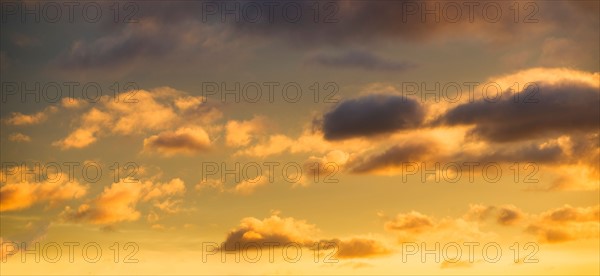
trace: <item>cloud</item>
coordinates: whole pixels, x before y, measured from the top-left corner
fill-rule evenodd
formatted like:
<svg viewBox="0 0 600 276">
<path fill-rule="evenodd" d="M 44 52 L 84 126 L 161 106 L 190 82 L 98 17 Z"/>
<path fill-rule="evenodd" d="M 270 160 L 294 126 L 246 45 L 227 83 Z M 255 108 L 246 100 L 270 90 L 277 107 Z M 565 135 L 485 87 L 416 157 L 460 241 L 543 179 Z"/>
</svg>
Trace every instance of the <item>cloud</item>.
<svg viewBox="0 0 600 276">
<path fill-rule="evenodd" d="M 308 185 L 309 181 L 314 181 L 318 182 L 322 181 L 326 183 L 332 181 L 337 181 L 336 176 L 340 171 L 344 170 L 346 165 L 351 159 L 350 154 L 341 150 L 334 150 L 329 152 L 324 157 L 313 156 L 309 157 L 303 164 L 302 171 L 303 169 L 301 180 L 296 183 L 304 186 Z"/>
<path fill-rule="evenodd" d="M 438 218 L 415 211 L 398 214 L 384 223 L 384 227 L 387 231 L 398 234 L 398 243 L 420 241 L 445 241 L 460 242 L 477 240 L 480 241 L 494 241 L 498 239 L 498 235 L 494 231 L 489 231 L 482 229 L 485 224 L 485 219 L 475 216 L 472 207 L 467 213 L 461 217 L 446 217 Z M 489 207 L 482 207 L 487 209 Z"/>
<path fill-rule="evenodd" d="M 1 179 L 4 182 L 0 188 L 0 211 L 11 211 L 25 209 L 37 204 L 43 203 L 47 203 L 51 206 L 55 205 L 61 202 L 82 197 L 87 193 L 88 187 L 81 184 L 75 180 L 69 179 L 69 175 L 61 172 L 57 173 L 48 172 L 44 179 L 36 171 L 35 179 L 31 179 L 32 175 L 27 171 L 35 171 L 34 169 L 22 166 L 17 166 L 2 171 L 0 174 Z"/>
<path fill-rule="evenodd" d="M 53 145 L 63 149 L 84 148 L 96 142 L 101 136 L 116 135 L 140 135 L 148 132 L 163 131 L 146 139 L 146 149 L 156 150 L 167 155 L 178 153 L 192 153 L 203 149 L 210 144 L 206 131 L 219 129 L 209 125 L 221 116 L 221 112 L 198 97 L 188 96 L 183 92 L 167 87 L 160 87 L 149 91 L 145 90 L 132 90 L 122 93 L 118 100 L 104 95 L 93 107 L 86 111 L 76 120 L 75 129 L 64 138 L 54 142 Z M 176 127 L 180 128 L 174 131 L 165 131 Z M 194 125 L 201 124 L 207 126 L 202 128 Z"/>
<path fill-rule="evenodd" d="M 120 32 L 107 33 L 92 41 L 78 40 L 72 43 L 67 51 L 62 54 L 59 58 L 61 67 L 68 69 L 93 69 L 114 67 L 134 62 L 139 59 L 157 59 L 169 54 L 178 49 L 183 49 L 187 45 L 194 43 L 200 39 L 191 39 L 183 28 L 179 29 L 176 27 L 184 25 L 176 24 L 165 24 L 153 17 L 149 16 L 134 24 L 129 24 L 124 28 L 119 28 Z M 192 28 L 199 33 L 202 29 L 199 25 L 193 24 L 188 24 L 186 28 Z M 161 36 L 160 40 L 157 36 Z"/>
<path fill-rule="evenodd" d="M 357 173 L 372 172 L 388 168 L 393 168 L 409 162 L 418 162 L 423 160 L 432 153 L 439 153 L 436 144 L 432 143 L 426 143 L 422 142 L 410 142 L 399 145 L 392 146 L 383 152 L 355 161 L 353 166 L 352 171 Z"/>
<path fill-rule="evenodd" d="M 468 211 L 463 217 L 464 219 L 469 220 L 480 221 L 484 221 L 490 218 L 494 218 L 497 224 L 507 226 L 514 225 L 521 220 L 527 216 L 526 214 L 516 207 L 512 205 L 494 206 L 489 206 L 478 204 L 471 204 Z"/>
<path fill-rule="evenodd" d="M 481 99 L 468 103 L 462 104 L 448 111 L 439 121 L 447 125 L 473 125 L 470 135 L 493 142 L 507 142 L 580 133 L 595 132 L 600 122 L 600 107 L 597 103 L 599 95 L 598 74 L 571 70 L 562 70 L 575 78 L 568 79 L 564 78 L 560 81 L 545 82 L 550 77 L 561 70 L 551 69 L 545 70 L 546 76 L 534 76 L 539 73 L 535 69 L 516 73 L 513 79 L 516 81 L 523 78 L 519 74 L 531 77 L 527 82 L 533 82 L 537 84 L 537 90 L 529 89 L 523 89 L 515 95 L 508 90 L 504 91 L 498 99 L 492 102 Z M 596 84 L 588 83 L 589 78 L 596 80 Z M 503 78 L 510 79 L 511 75 Z M 521 100 L 515 101 L 515 97 Z M 526 81 L 520 84 L 525 85 Z"/>
<path fill-rule="evenodd" d="M 108 187 L 105 187 L 103 192 L 97 197 L 89 203 L 81 204 L 77 209 L 73 209 L 69 206 L 66 207 L 61 216 L 68 221 L 81 222 L 88 222 L 94 224 L 110 225 L 118 222 L 129 221 L 135 221 L 139 219 L 142 214 L 136 208 L 138 202 L 146 202 L 166 198 L 170 198 L 176 195 L 182 195 L 185 191 L 185 187 L 183 181 L 178 178 L 173 179 L 166 183 L 153 183 L 149 181 L 143 182 L 129 178 L 124 178 Z M 173 203 L 169 201 L 158 202 L 158 200 L 155 204 L 159 209 L 170 212 L 175 211 Z"/>
<path fill-rule="evenodd" d="M 336 245 L 338 249 L 335 253 L 335 257 L 342 259 L 365 258 L 383 256 L 388 255 L 392 253 L 392 251 L 380 242 L 376 240 L 367 238 L 352 238 L 344 240 L 337 239 L 329 240 L 324 240 L 320 243 L 325 243 L 325 249 L 327 245 L 332 243 Z"/>
<path fill-rule="evenodd" d="M 89 129 L 85 128 L 81 128 L 73 131 L 65 138 L 61 140 L 52 143 L 53 146 L 57 146 L 63 149 L 76 148 L 83 148 L 95 142 L 97 139 L 94 134 L 99 131 L 94 128 Z"/>
<path fill-rule="evenodd" d="M 284 135 L 279 134 L 269 136 L 267 141 L 255 145 L 244 149 L 238 152 L 238 154 L 251 156 L 258 157 L 265 157 L 270 155 L 279 154 L 289 149 L 294 144 L 294 140 Z"/>
<path fill-rule="evenodd" d="M 523 217 L 523 216 L 522 212 L 515 207 L 513 206 L 503 206 L 505 207 L 500 207 L 498 216 L 496 221 L 500 224 L 503 225 L 512 225 L 514 224 Z"/>
<path fill-rule="evenodd" d="M 125 179 L 113 184 L 109 187 L 105 187 L 104 191 L 91 204 L 82 204 L 76 210 L 72 210 L 68 205 L 62 215 L 69 220 L 74 221 L 88 221 L 94 224 L 110 224 L 122 221 L 136 221 L 140 216 L 140 212 L 134 209 L 141 196 L 143 187 L 139 182 L 128 181 Z"/>
<path fill-rule="evenodd" d="M 176 154 L 185 154 L 190 155 L 205 151 L 210 147 L 211 142 L 205 130 L 199 127 L 189 127 L 191 128 L 183 127 L 185 128 L 180 128 L 175 131 L 165 131 L 151 137 L 144 139 L 144 151 L 156 151 L 164 155 L 169 156 Z"/>
<path fill-rule="evenodd" d="M 174 178 L 170 182 L 162 184 L 154 184 L 146 183 L 146 191 L 142 199 L 144 201 L 148 201 L 153 199 L 160 198 L 168 196 L 181 195 L 185 193 L 185 185 L 183 181 L 178 178 Z"/>
<path fill-rule="evenodd" d="M 249 144 L 252 140 L 254 135 L 261 132 L 265 130 L 266 124 L 266 118 L 262 116 L 255 116 L 253 119 L 244 121 L 238 121 L 232 120 L 227 122 L 226 127 L 226 143 L 228 146 L 235 147 L 245 146 Z"/>
<path fill-rule="evenodd" d="M 30 142 L 32 138 L 24 134 L 20 133 L 13 133 L 9 135 L 8 139 L 9 141 L 18 142 Z"/>
<path fill-rule="evenodd" d="M 339 55 L 332 55 L 321 53 L 313 56 L 308 59 L 309 63 L 313 63 L 325 66 L 344 69 L 349 68 L 356 68 L 371 71 L 404 71 L 416 67 L 412 64 L 407 62 L 400 62 L 382 58 L 365 51 L 349 51 Z"/>
<path fill-rule="evenodd" d="M 129 70 L 133 71 L 138 65 L 155 67 L 155 69 L 165 62 L 177 60 L 183 62 L 188 62 L 197 56 L 208 57 L 230 45 L 237 45 L 237 43 L 227 43 L 231 32 L 223 25 L 207 24 L 201 21 L 201 13 L 197 12 L 201 7 L 202 2 L 194 3 L 186 7 L 170 2 L 152 4 L 140 2 L 136 5 L 141 10 L 130 19 L 138 20 L 121 28 L 118 23 L 103 18 L 92 31 L 95 35 L 71 41 L 68 47 L 57 56 L 55 64 L 60 68 L 70 71 L 83 70 L 103 70 L 108 73 Z M 109 6 L 105 6 L 102 10 L 108 10 Z"/>
<path fill-rule="evenodd" d="M 252 217 L 247 217 L 243 219 L 238 227 L 230 231 L 222 245 L 220 250 L 237 251 L 253 247 L 248 247 L 249 244 L 267 247 L 271 246 L 278 247 L 294 244 L 314 250 L 316 245 L 325 250 L 337 248 L 334 256 L 345 259 L 374 257 L 391 254 L 391 250 L 387 248 L 380 242 L 370 238 L 354 237 L 346 239 L 326 239 L 320 238 L 320 231 L 314 224 L 310 224 L 304 220 L 299 220 L 291 217 L 283 218 L 276 212 L 269 217 L 262 220 Z"/>
<path fill-rule="evenodd" d="M 242 219 L 239 226 L 228 234 L 224 242 L 222 249 L 227 250 L 231 250 L 243 248 L 249 243 L 255 243 L 264 246 L 268 246 L 268 243 L 277 243 L 281 246 L 292 243 L 309 246 L 315 239 L 315 237 L 319 231 L 315 225 L 307 223 L 305 220 L 298 220 L 291 217 L 283 218 L 276 214 L 272 214 L 271 216 L 262 220 L 252 217 L 247 217 Z"/>
<path fill-rule="evenodd" d="M 262 136 L 258 137 L 257 142 L 237 151 L 234 155 L 257 157 L 264 157 L 272 155 L 281 154 L 287 152 L 294 154 L 302 153 L 319 154 L 328 154 L 329 152 L 338 150 L 346 152 L 362 152 L 372 148 L 372 143 L 366 139 L 356 139 L 329 141 L 325 139 L 322 132 L 314 130 L 307 126 L 298 137 L 292 137 L 282 134 L 275 134 Z"/>
<path fill-rule="evenodd" d="M 253 179 L 244 179 L 234 187 L 232 191 L 241 194 L 247 195 L 252 193 L 258 188 L 267 184 L 268 182 L 268 176 L 262 175 L 260 175 Z"/>
<path fill-rule="evenodd" d="M 401 231 L 415 233 L 419 233 L 424 231 L 429 228 L 433 227 L 432 219 L 420 213 L 415 211 L 410 212 L 405 214 L 399 214 L 391 220 L 385 223 L 385 229 L 392 231 Z"/>
<path fill-rule="evenodd" d="M 395 95 L 374 94 L 344 101 L 337 105 L 334 109 L 323 116 L 322 128 L 324 135 L 327 140 L 338 140 L 359 137 L 373 136 L 381 134 L 389 133 L 400 130 L 413 129 L 420 126 L 424 118 L 425 112 L 418 102 L 412 99 Z"/>
<path fill-rule="evenodd" d="M 12 112 L 10 117 L 4 120 L 5 124 L 15 126 L 35 125 L 43 122 L 48 119 L 49 114 L 56 112 L 58 109 L 54 106 L 49 106 L 43 110 L 33 114 L 27 115 L 29 114 L 23 114 L 19 112 Z"/>
<path fill-rule="evenodd" d="M 166 213 L 173 214 L 181 212 L 183 210 L 181 206 L 183 202 L 184 201 L 180 199 L 176 200 L 167 199 L 161 202 L 156 202 L 153 206 L 162 211 Z"/>
<path fill-rule="evenodd" d="M 458 217 L 452 217 L 436 218 L 413 211 L 399 214 L 385 222 L 385 229 L 398 234 L 400 242 L 420 240 L 445 241 L 453 241 L 453 242 L 478 240 L 499 241 L 501 236 L 490 230 L 482 230 L 497 225 L 504 228 L 520 230 L 524 235 L 515 234 L 510 242 L 517 240 L 530 240 L 529 234 L 536 236 L 539 241 L 545 243 L 557 243 L 600 238 L 600 228 L 599 205 L 587 207 L 574 207 L 567 205 L 536 214 L 525 212 L 513 205 L 506 205 L 494 206 L 478 204 L 471 204 L 467 212 Z"/>
<path fill-rule="evenodd" d="M 599 205 L 591 207 L 573 207 L 569 205 L 565 205 L 562 207 L 544 212 L 539 215 L 538 219 L 527 227 L 528 232 L 537 236 L 540 242 L 553 243 L 558 243 L 586 239 L 598 239 L 600 235 L 600 228 Z"/>
<path fill-rule="evenodd" d="M 241 20 L 232 24 L 235 30 L 239 33 L 278 37 L 296 46 L 310 47 L 316 45 L 347 45 L 373 43 L 383 39 L 396 39 L 400 41 L 421 41 L 433 38 L 445 37 L 451 33 L 455 35 L 466 29 L 472 39 L 473 36 L 485 41 L 507 39 L 511 36 L 525 33 L 524 29 L 531 33 L 537 33 L 540 28 L 539 24 L 516 24 L 512 17 L 502 16 L 497 20 L 492 21 L 486 12 L 487 5 L 470 5 L 468 1 L 457 1 L 452 3 L 462 12 L 458 18 L 452 18 L 444 13 L 446 4 L 434 1 L 406 0 L 400 1 L 367 3 L 363 2 L 329 1 L 319 7 L 327 13 L 320 13 L 316 21 L 313 16 L 300 16 L 296 21 L 283 11 L 281 6 L 275 8 L 275 12 L 269 11 L 270 5 L 258 5 L 262 15 L 270 14 L 274 16 L 262 16 L 258 22 L 250 22 L 246 20 Z M 314 7 L 303 1 L 292 1 L 303 15 L 314 15 Z M 503 11 L 507 11 L 511 8 L 508 3 L 500 2 L 495 4 Z M 211 18 L 217 21 L 224 10 Z M 438 10 L 433 14 L 425 15 L 426 10 Z M 252 1 L 242 1 L 242 7 L 247 3 L 256 3 Z M 225 9 L 224 5 L 216 5 L 220 9 Z M 543 5 L 547 8 L 556 9 L 552 6 Z M 564 10 L 565 6 L 557 5 Z M 468 14 L 469 5 L 472 10 Z M 551 16 L 548 20 L 554 20 Z"/>
</svg>

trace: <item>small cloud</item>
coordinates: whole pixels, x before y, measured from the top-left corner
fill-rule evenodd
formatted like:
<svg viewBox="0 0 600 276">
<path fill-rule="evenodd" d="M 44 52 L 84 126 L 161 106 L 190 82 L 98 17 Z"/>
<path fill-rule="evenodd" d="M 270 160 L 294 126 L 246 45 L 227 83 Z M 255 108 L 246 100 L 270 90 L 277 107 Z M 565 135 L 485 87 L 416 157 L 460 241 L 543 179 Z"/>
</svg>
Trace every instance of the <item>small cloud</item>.
<svg viewBox="0 0 600 276">
<path fill-rule="evenodd" d="M 18 142 L 30 142 L 32 138 L 24 134 L 20 133 L 13 133 L 8 137 L 9 141 Z"/>
<path fill-rule="evenodd" d="M 391 220 L 385 223 L 385 227 L 387 230 L 408 232 L 417 233 L 423 232 L 425 230 L 434 226 L 432 219 L 427 216 L 415 211 L 410 212 L 405 214 L 399 214 Z"/>
<path fill-rule="evenodd" d="M 565 205 L 562 207 L 547 211 L 543 213 L 539 216 L 538 220 L 530 224 L 527 228 L 527 232 L 536 235 L 541 242 L 552 243 L 557 243 L 589 239 L 596 239 L 600 238 L 600 226 L 599 205 L 591 207 L 573 207 L 569 205 Z"/>
<path fill-rule="evenodd" d="M 45 109 L 39 112 L 32 114 L 23 114 L 19 112 L 12 112 L 10 118 L 5 119 L 5 124 L 9 125 L 18 126 L 33 125 L 38 124 L 46 120 L 47 120 L 49 114 L 57 111 L 58 109 L 54 106 L 50 106 Z"/>
<path fill-rule="evenodd" d="M 245 146 L 249 144 L 252 140 L 254 135 L 261 132 L 265 129 L 266 125 L 266 118 L 262 116 L 255 116 L 253 119 L 245 121 L 238 121 L 232 120 L 227 123 L 226 128 L 226 143 L 228 146 L 235 147 Z"/>
<path fill-rule="evenodd" d="M 136 221 L 141 217 L 141 213 L 135 208 L 139 202 L 147 202 L 152 200 L 167 199 L 161 202 L 156 201 L 155 205 L 160 210 L 173 212 L 177 210 L 178 201 L 170 201 L 169 198 L 176 195 L 182 195 L 185 191 L 185 187 L 183 181 L 177 177 L 166 183 L 153 183 L 149 181 L 142 182 L 128 178 L 125 178 L 105 188 L 103 192 L 96 198 L 90 202 L 82 204 L 76 209 L 67 206 L 61 215 L 64 218 L 69 221 L 82 222 L 88 222 L 94 224 L 108 225 L 124 221 Z M 158 216 L 151 213 L 147 216 L 147 220 L 153 222 L 158 220 Z"/>
<path fill-rule="evenodd" d="M 176 131 L 165 131 L 151 137 L 144 139 L 144 151 L 155 151 L 167 156 L 171 156 L 177 154 L 183 154 L 192 155 L 207 150 L 210 146 L 211 142 L 205 130 L 199 127 L 185 127 L 177 129 Z"/>
</svg>

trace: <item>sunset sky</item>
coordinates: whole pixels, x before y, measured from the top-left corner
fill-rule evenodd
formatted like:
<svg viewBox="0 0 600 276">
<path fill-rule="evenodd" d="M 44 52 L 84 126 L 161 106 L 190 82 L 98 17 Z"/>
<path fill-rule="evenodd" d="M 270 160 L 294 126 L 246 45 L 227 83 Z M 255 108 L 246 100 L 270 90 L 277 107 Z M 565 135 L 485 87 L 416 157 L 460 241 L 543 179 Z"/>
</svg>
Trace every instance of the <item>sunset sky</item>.
<svg viewBox="0 0 600 276">
<path fill-rule="evenodd" d="M 188 275 L 217 274 L 478 274 L 600 274 L 600 5 L 598 1 L 441 1 L 419 0 L 377 1 L 67 1 L 1 1 L 0 36 L 1 99 L 0 120 L 0 271 L 1 275 L 76 274 Z"/>
</svg>

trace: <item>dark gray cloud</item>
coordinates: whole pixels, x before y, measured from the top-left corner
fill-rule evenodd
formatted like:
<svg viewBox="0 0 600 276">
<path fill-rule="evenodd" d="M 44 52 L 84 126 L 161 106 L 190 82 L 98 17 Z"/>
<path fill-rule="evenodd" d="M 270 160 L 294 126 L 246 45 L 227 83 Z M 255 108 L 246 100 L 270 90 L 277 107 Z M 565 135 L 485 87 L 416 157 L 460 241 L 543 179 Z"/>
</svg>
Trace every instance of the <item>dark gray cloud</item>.
<svg viewBox="0 0 600 276">
<path fill-rule="evenodd" d="M 498 214 L 496 219 L 497 223 L 501 224 L 502 225 L 511 225 L 515 223 L 523 217 L 523 215 L 518 209 L 510 207 L 502 207 L 498 210 Z"/>
<path fill-rule="evenodd" d="M 556 85 L 538 84 L 539 88 L 536 98 L 537 102 L 515 101 L 513 96 L 506 92 L 498 101 L 490 102 L 483 100 L 476 101 L 460 105 L 448 111 L 438 122 L 447 125 L 476 125 L 469 133 L 475 137 L 495 142 L 506 142 L 539 138 L 564 134 L 583 133 L 598 130 L 600 123 L 600 110 L 598 89 L 578 83 L 573 82 Z M 518 99 L 525 99 L 531 92 L 520 91 Z"/>
<path fill-rule="evenodd" d="M 337 68 L 357 68 L 372 71 L 403 71 L 415 67 L 415 65 L 408 62 L 396 61 L 385 59 L 365 51 L 349 51 L 340 55 L 317 54 L 309 59 L 309 62 Z"/>
<path fill-rule="evenodd" d="M 190 36 L 200 39 L 211 35 L 200 31 L 189 31 L 193 25 L 201 25 L 208 29 L 215 29 L 222 33 L 232 33 L 226 41 L 237 41 L 243 46 L 246 39 L 259 36 L 288 42 L 292 47 L 306 47 L 370 45 L 382 39 L 393 38 L 409 41 L 418 41 L 431 38 L 441 33 L 449 33 L 468 28 L 470 38 L 473 34 L 483 37 L 489 42 L 498 39 L 513 40 L 517 35 L 535 31 L 539 24 L 522 24 L 523 18 L 518 18 L 517 24 L 511 12 L 513 8 L 509 1 L 493 1 L 493 11 L 499 5 L 503 14 L 497 21 L 488 19 L 485 2 L 474 5 L 471 18 L 469 8 L 473 1 L 453 1 L 461 10 L 462 16 L 456 20 L 443 12 L 456 9 L 444 1 L 403 0 L 399 1 L 344 1 L 338 0 L 322 2 L 304 1 L 243 1 L 131 1 L 139 8 L 134 17 L 138 23 L 115 23 L 110 15 L 103 17 L 99 24 L 88 24 L 91 30 L 85 29 L 86 35 L 79 38 L 82 42 L 67 53 L 59 57 L 67 67 L 74 68 L 104 67 L 116 64 L 126 64 L 139 57 L 150 59 L 158 58 L 179 52 Z M 598 16 L 583 5 L 560 1 L 549 4 L 540 1 L 535 3 L 539 10 L 535 15 L 537 22 L 568 30 L 589 26 L 598 26 Z M 364 68 L 403 68 L 407 64 L 374 62 L 375 66 L 364 66 Z M 130 32 L 126 29 L 137 29 L 149 22 L 155 22 L 159 28 L 155 31 L 143 30 Z M 424 8 L 432 9 L 437 7 L 442 12 L 437 21 L 432 13 L 424 17 Z M 369 58 L 355 56 L 349 59 L 369 64 Z M 12 16 L 7 24 L 12 28 L 20 17 Z M 103 11 L 109 15 L 112 11 L 108 4 L 102 4 Z M 184 54 L 191 55 L 203 48 L 198 47 Z M 340 62 L 330 59 L 324 59 L 334 64 Z M 96 36 L 99 40 L 89 40 Z"/>
<path fill-rule="evenodd" d="M 532 142 L 524 145 L 519 145 L 511 144 L 504 146 L 498 146 L 489 149 L 489 151 L 484 151 L 476 155 L 466 154 L 457 154 L 450 159 L 470 162 L 482 162 L 480 163 L 495 162 L 507 163 L 518 162 L 554 163 L 567 161 L 565 154 L 561 148 L 557 145 L 552 145 L 541 148 L 537 143 Z"/>
<path fill-rule="evenodd" d="M 85 68 L 100 68 L 109 67 L 126 63 L 141 57 L 154 57 L 164 55 L 170 52 L 176 45 L 173 41 L 168 38 L 160 40 L 155 38 L 154 34 L 144 31 L 130 30 L 117 35 L 105 37 L 91 42 L 79 41 L 73 43 L 70 49 L 66 52 L 62 58 L 62 65 L 66 68 L 70 69 Z"/>
<path fill-rule="evenodd" d="M 353 172 L 360 173 L 370 172 L 379 169 L 390 167 L 398 166 L 404 163 L 411 162 L 417 162 L 422 161 L 425 156 L 435 151 L 437 145 L 430 143 L 431 144 L 419 143 L 413 143 L 409 144 L 394 146 L 381 153 L 369 157 L 362 160 L 356 161 L 352 169 Z"/>
<path fill-rule="evenodd" d="M 262 232 L 260 238 L 250 239 L 247 237 L 247 233 L 252 230 L 248 229 L 239 229 L 230 232 L 227 236 L 220 249 L 226 251 L 239 251 L 246 248 L 250 246 L 258 246 L 262 248 L 267 248 L 275 246 L 283 246 L 291 244 L 295 244 L 301 246 L 306 246 L 309 244 L 304 244 L 297 241 L 285 233 L 278 234 L 276 233 L 265 235 Z"/>
<path fill-rule="evenodd" d="M 274 35 L 285 39 L 291 42 L 296 46 L 307 46 L 327 44 L 334 45 L 344 45 L 350 43 L 359 43 L 370 42 L 381 37 L 393 37 L 410 40 L 419 40 L 427 38 L 448 28 L 457 27 L 463 24 L 485 26 L 489 31 L 485 33 L 491 36 L 511 33 L 520 29 L 515 26 L 522 26 L 513 22 L 513 18 L 508 16 L 501 16 L 498 21 L 491 22 L 484 14 L 484 8 L 482 4 L 472 5 L 474 18 L 470 19 L 468 14 L 469 4 L 464 3 L 470 1 L 456 1 L 463 16 L 456 19 L 440 14 L 437 19 L 432 15 L 424 16 L 424 10 L 437 8 L 442 13 L 444 1 L 403 0 L 395 1 L 337 1 L 318 2 L 319 14 L 315 14 L 315 3 L 308 1 L 280 1 L 274 8 L 265 4 L 273 1 L 241 1 L 241 10 L 248 6 L 259 7 L 262 17 L 255 22 L 243 18 L 234 24 L 234 28 L 241 32 L 265 35 Z M 509 11 L 510 5 L 501 1 L 494 4 L 501 6 L 502 10 Z M 302 16 L 295 17 L 298 9 Z M 225 4 L 221 4 L 219 9 L 223 9 Z M 268 18 L 267 14 L 274 15 Z"/>
<path fill-rule="evenodd" d="M 418 102 L 409 98 L 393 95 L 374 94 L 354 99 L 343 101 L 332 110 L 324 115 L 322 128 L 326 139 L 331 140 L 338 140 L 356 137 L 372 136 L 396 131 L 406 129 L 411 129 L 419 126 L 423 121 L 425 112 Z"/>
</svg>

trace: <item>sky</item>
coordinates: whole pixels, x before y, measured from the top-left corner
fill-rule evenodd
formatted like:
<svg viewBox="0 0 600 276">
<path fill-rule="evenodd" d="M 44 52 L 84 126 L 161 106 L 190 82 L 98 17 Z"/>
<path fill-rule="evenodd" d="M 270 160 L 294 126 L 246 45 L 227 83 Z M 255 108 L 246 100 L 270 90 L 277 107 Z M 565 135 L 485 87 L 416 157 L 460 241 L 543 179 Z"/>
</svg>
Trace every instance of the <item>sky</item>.
<svg viewBox="0 0 600 276">
<path fill-rule="evenodd" d="M 0 273 L 4 275 L 141 275 L 358 274 L 362 275 L 537 274 L 599 275 L 600 271 L 600 51 L 600 4 L 596 1 L 436 1 L 429 0 L 367 1 L 354 0 L 310 1 L 20 1 L 0 1 L 0 67 L 1 73 L 0 130 Z"/>
</svg>

